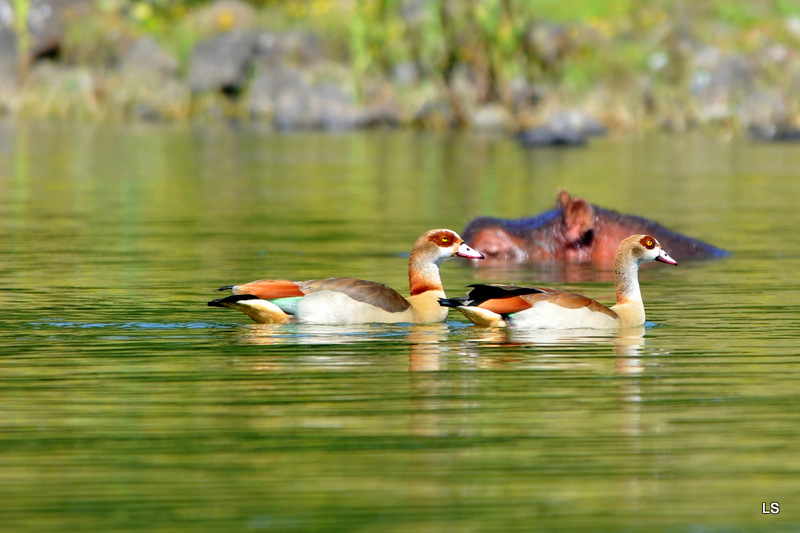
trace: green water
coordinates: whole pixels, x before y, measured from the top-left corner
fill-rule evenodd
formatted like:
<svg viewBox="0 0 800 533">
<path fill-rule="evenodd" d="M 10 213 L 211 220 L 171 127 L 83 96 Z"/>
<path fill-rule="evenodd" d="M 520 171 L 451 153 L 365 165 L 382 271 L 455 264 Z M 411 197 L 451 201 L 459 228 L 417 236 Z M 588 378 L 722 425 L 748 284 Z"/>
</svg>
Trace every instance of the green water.
<svg viewBox="0 0 800 533">
<path fill-rule="evenodd" d="M 800 147 L 696 137 L 598 139 L 587 150 L 526 152 L 502 138 L 376 132 L 342 135 L 276 135 L 251 127 L 5 125 L 0 123 L 0 528 L 4 531 L 696 531 L 800 531 L 800 315 L 798 214 Z M 735 252 L 728 260 L 646 268 L 641 276 L 649 326 L 633 335 L 507 333 L 471 327 L 453 312 L 446 324 L 430 326 L 256 326 L 245 315 L 204 305 L 221 285 L 267 277 L 302 279 L 341 275 L 367 278 L 407 289 L 406 255 L 418 234 L 437 226 L 460 230 L 474 215 L 525 216 L 550 208 L 561 185 L 605 207 L 641 214 Z M 441 269 L 449 295 L 477 281 L 555 284 L 610 302 L 614 293 L 607 271 L 520 267 L 480 269 L 450 262 Z M 779 514 L 763 514 L 776 501 Z"/>
</svg>

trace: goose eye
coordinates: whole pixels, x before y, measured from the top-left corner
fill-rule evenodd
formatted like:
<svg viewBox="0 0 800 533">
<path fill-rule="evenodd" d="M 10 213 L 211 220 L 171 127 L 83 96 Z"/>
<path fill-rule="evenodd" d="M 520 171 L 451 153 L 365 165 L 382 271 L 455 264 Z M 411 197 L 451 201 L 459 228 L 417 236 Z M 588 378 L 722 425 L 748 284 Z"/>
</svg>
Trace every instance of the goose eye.
<svg viewBox="0 0 800 533">
<path fill-rule="evenodd" d="M 450 242 L 450 238 L 445 236 L 443 236 L 442 238 L 441 236 L 440 242 L 443 244 L 447 244 Z"/>
<path fill-rule="evenodd" d="M 645 236 L 639 241 L 641 245 L 645 247 L 646 249 L 651 250 L 655 247 L 656 243 L 656 239 L 651 236 Z"/>
</svg>

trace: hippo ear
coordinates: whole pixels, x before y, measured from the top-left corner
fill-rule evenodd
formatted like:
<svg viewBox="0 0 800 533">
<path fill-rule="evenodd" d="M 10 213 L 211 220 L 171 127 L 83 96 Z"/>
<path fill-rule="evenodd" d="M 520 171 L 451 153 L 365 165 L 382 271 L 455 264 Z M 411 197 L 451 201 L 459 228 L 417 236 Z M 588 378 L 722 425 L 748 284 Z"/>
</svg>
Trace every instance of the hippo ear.
<svg viewBox="0 0 800 533">
<path fill-rule="evenodd" d="M 564 207 L 563 219 L 564 225 L 564 236 L 568 242 L 572 243 L 581 241 L 586 233 L 593 229 L 594 213 L 593 206 L 588 202 L 580 197 L 569 201 Z"/>
<path fill-rule="evenodd" d="M 569 204 L 571 200 L 571 196 L 569 192 L 565 189 L 560 189 L 557 195 L 556 209 L 565 209 L 568 204 Z"/>
</svg>

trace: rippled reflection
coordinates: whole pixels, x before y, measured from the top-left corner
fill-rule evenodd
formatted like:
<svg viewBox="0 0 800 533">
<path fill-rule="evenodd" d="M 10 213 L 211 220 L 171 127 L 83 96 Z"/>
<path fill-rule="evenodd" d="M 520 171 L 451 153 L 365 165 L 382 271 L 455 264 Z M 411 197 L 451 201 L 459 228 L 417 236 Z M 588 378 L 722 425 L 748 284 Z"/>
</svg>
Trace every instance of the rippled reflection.
<svg viewBox="0 0 800 533">
<path fill-rule="evenodd" d="M 583 151 L 524 151 L 508 139 L 378 132 L 340 135 L 275 135 L 245 124 L 234 128 L 0 123 L 0 305 L 0 474 L 2 481 L 1 529 L 11 531 L 455 531 L 798 531 L 800 413 L 797 408 L 800 361 L 797 356 L 800 244 L 796 227 L 800 153 L 795 147 L 688 137 L 599 138 Z M 428 326 L 259 326 L 205 305 L 221 282 L 266 277 L 354 276 L 407 288 L 407 253 L 415 237 L 433 226 L 460 229 L 474 215 L 521 217 L 547 209 L 562 185 L 598 204 L 644 215 L 734 251 L 728 260 L 641 271 L 640 280 L 649 322 L 645 329 L 623 332 L 539 332 L 474 328 L 453 313 L 447 323 Z M 482 267 L 451 261 L 442 265 L 442 280 L 452 296 L 477 282 L 555 285 L 609 302 L 615 297 L 610 273 L 583 269 Z M 780 515 L 763 516 L 761 502 L 780 501 Z"/>
</svg>

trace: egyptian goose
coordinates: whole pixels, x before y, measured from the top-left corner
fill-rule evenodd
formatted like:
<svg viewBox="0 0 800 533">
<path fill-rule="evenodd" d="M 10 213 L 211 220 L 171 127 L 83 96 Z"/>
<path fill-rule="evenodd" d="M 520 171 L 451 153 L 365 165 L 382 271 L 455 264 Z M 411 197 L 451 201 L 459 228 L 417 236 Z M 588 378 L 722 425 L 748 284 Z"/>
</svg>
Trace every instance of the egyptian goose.
<svg viewBox="0 0 800 533">
<path fill-rule="evenodd" d="M 645 312 L 638 280 L 638 272 L 640 264 L 651 261 L 658 261 L 672 265 L 677 265 L 653 236 L 639 234 L 628 237 L 619 244 L 614 261 L 615 282 L 617 303 L 610 308 L 588 297 L 556 289 L 537 287 L 525 287 L 477 284 L 471 285 L 472 289 L 467 297 L 440 300 L 441 305 L 458 309 L 476 325 L 489 326 L 506 326 L 518 328 L 589 328 L 593 329 L 616 328 L 622 329 L 645 324 Z"/>
<path fill-rule="evenodd" d="M 246 314 L 258 323 L 278 323 L 295 322 L 323 324 L 384 323 L 427 323 L 444 322 L 449 311 L 438 303 L 445 295 L 438 266 L 442 261 L 457 256 L 472 259 L 481 259 L 484 255 L 469 247 L 456 232 L 446 229 L 435 229 L 425 233 L 416 241 L 409 258 L 410 297 L 405 298 L 393 289 L 380 283 L 350 278 L 330 278 L 302 281 L 276 280 L 261 280 L 239 285 L 223 287 L 219 290 L 232 290 L 234 295 L 208 302 L 208 306 L 233 308 Z"/>
</svg>

